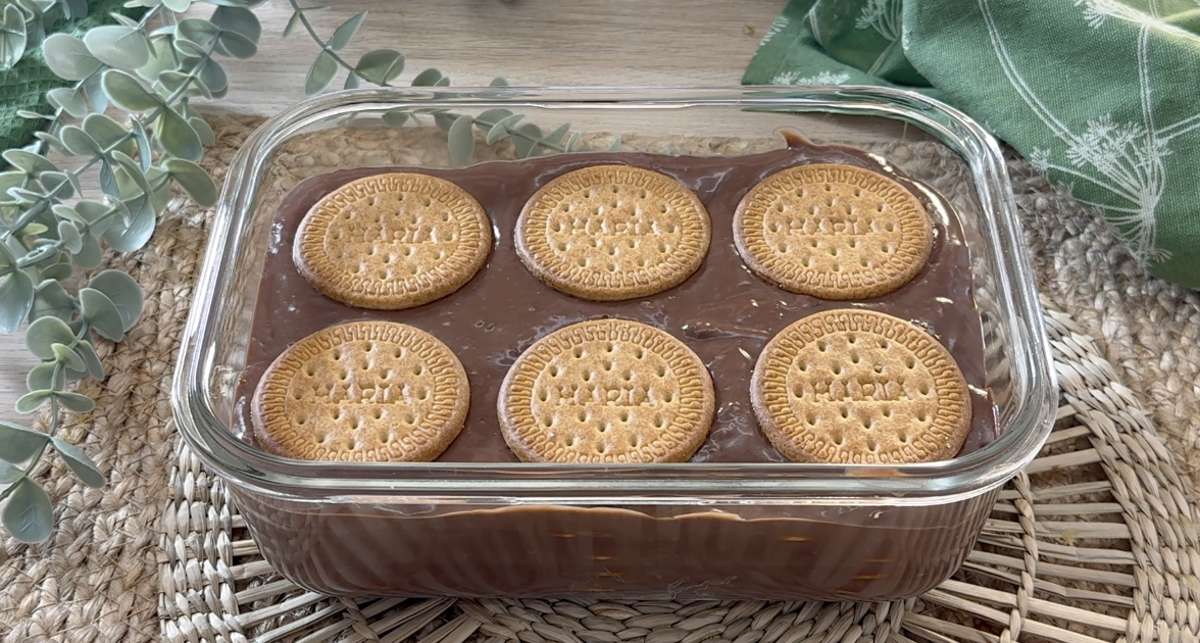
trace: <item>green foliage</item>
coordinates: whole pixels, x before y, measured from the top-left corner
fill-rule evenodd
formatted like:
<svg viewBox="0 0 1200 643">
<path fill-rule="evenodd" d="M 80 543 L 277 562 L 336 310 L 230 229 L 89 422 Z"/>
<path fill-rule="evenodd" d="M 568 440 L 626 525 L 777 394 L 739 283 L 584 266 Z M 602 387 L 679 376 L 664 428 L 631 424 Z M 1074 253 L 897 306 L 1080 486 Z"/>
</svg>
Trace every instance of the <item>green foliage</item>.
<svg viewBox="0 0 1200 643">
<path fill-rule="evenodd" d="M 215 183 L 199 163 L 206 147 L 215 141 L 214 132 L 189 105 L 195 99 L 221 99 L 230 85 L 221 59 L 254 57 L 263 29 L 252 9 L 263 0 L 203 0 L 215 7 L 208 19 L 194 17 L 193 0 L 131 0 L 127 6 L 148 7 L 139 22 L 116 15 L 114 24 L 92 28 L 81 37 L 58 33 L 44 38 L 45 26 L 54 16 L 71 17 L 87 13 L 87 0 L 0 0 L 0 67 L 13 64 L 28 48 L 41 44 L 48 69 L 73 84 L 47 92 L 53 115 L 26 114 L 50 122 L 32 147 L 3 151 L 6 168 L 0 172 L 0 332 L 14 333 L 27 323 L 25 345 L 40 361 L 25 377 L 29 391 L 14 404 L 23 415 L 49 410 L 46 432 L 0 421 L 0 518 L 8 532 L 25 543 L 46 540 L 53 529 L 53 509 L 45 490 L 29 475 L 46 452 L 54 451 L 85 486 L 103 487 L 106 476 L 83 450 L 54 436 L 64 412 L 89 413 L 95 404 L 88 396 L 67 390 L 69 381 L 106 377 L 95 341 L 122 342 L 143 313 L 143 293 L 133 278 L 118 270 L 107 270 L 83 279 L 75 278 L 75 269 L 92 270 L 101 264 L 105 251 L 132 252 L 148 243 L 176 185 L 202 206 L 214 205 L 218 196 Z M 544 135 L 541 128 L 506 109 L 491 109 L 476 115 L 455 113 L 443 108 L 388 111 L 382 118 L 391 126 L 432 123 L 446 131 L 451 161 L 462 166 L 472 161 L 478 136 L 490 145 L 509 138 L 520 157 L 576 150 L 580 135 L 564 123 Z M 317 33 L 307 16 L 326 7 L 301 8 L 296 0 L 289 0 L 293 10 L 284 37 L 303 27 L 318 49 L 304 81 L 307 94 L 322 92 L 344 71 L 344 88 L 368 84 L 390 88 L 405 72 L 405 54 L 389 48 L 367 51 L 353 64 L 343 55 L 368 16 L 364 11 L 344 21 L 326 38 Z M 409 87 L 449 87 L 450 77 L 431 67 L 412 76 Z M 94 168 L 99 173 L 99 191 L 85 191 L 79 177 Z M 50 150 L 75 158 L 63 168 L 50 159 Z M 499 77 L 490 82 L 497 97 L 503 97 L 507 82 Z M 125 113 L 119 119 L 105 114 L 112 106 Z"/>
<path fill-rule="evenodd" d="M 560 125 L 548 135 L 543 135 L 541 128 L 532 124 L 517 124 L 524 117 L 502 109 L 492 109 L 475 116 L 452 113 L 446 110 L 393 110 L 383 115 L 383 121 L 395 127 L 411 121 L 421 123 L 423 115 L 431 115 L 435 125 L 447 132 L 447 142 L 452 162 L 463 166 L 473 159 L 476 141 L 472 126 L 484 133 L 488 145 L 511 137 L 518 158 L 528 158 L 548 151 L 561 152 L 578 151 L 579 132 L 571 131 L 569 123 Z M 320 47 L 306 75 L 305 94 L 313 95 L 324 91 L 335 79 L 341 70 L 347 71 L 344 88 L 359 87 L 360 81 L 383 87 L 393 87 L 392 83 L 404 70 L 405 57 L 401 52 L 385 49 L 369 50 L 353 65 L 338 53 L 346 47 L 367 16 L 366 12 L 359 13 L 339 26 L 327 40 L 322 38 L 309 20 L 307 14 L 327 7 L 301 8 L 296 0 L 290 0 L 293 13 L 284 31 L 285 38 L 302 26 Z M 428 68 L 415 75 L 409 83 L 411 87 L 445 87 L 450 85 L 451 79 L 436 68 Z M 493 87 L 507 87 L 505 78 L 497 77 L 489 84 Z M 618 139 L 613 142 L 614 149 L 620 144 Z"/>
<path fill-rule="evenodd" d="M 59 33 L 39 40 L 49 70 L 75 84 L 49 91 L 46 98 L 56 111 L 45 117 L 50 123 L 35 145 L 2 153 L 8 170 L 0 173 L 0 332 L 12 333 L 28 322 L 24 340 L 31 353 L 41 360 L 25 377 L 29 392 L 16 401 L 16 411 L 29 415 L 48 407 L 49 421 L 46 432 L 10 423 L 0 423 L 0 498 L 5 503 L 1 517 L 6 530 L 20 541 L 37 542 L 50 536 L 53 511 L 44 489 L 28 475 L 45 453 L 53 450 L 84 485 L 102 487 L 106 478 L 83 450 L 54 436 L 64 412 L 89 413 L 95 404 L 88 396 L 67 390 L 68 382 L 85 377 L 104 378 L 105 372 L 94 343 L 97 338 L 121 342 L 142 315 L 143 295 L 135 280 L 120 270 L 106 270 L 81 281 L 73 278 L 75 269 L 91 270 L 101 264 L 105 248 L 120 252 L 136 251 L 149 240 L 176 184 L 202 206 L 216 203 L 217 186 L 199 164 L 205 142 L 214 140 L 212 129 L 189 107 L 192 99 L 223 96 L 228 83 L 220 58 L 254 56 L 262 29 L 249 0 L 215 0 L 210 20 L 170 16 L 190 8 L 191 0 L 138 0 L 149 9 L 138 23 L 120 16 L 115 24 L 91 28 L 81 38 Z M 0 65 L 20 56 L 21 43 L 13 7 L 18 6 L 28 44 L 30 7 L 68 12 L 86 11 L 86 2 L 75 0 L 0 0 Z M 94 167 L 99 170 L 100 190 L 85 194 L 79 178 Z M 62 168 L 48 156 L 50 149 L 75 158 Z M 105 114 L 110 104 L 127 113 L 122 119 Z M 152 30 L 149 25 L 164 17 L 174 26 Z"/>
</svg>

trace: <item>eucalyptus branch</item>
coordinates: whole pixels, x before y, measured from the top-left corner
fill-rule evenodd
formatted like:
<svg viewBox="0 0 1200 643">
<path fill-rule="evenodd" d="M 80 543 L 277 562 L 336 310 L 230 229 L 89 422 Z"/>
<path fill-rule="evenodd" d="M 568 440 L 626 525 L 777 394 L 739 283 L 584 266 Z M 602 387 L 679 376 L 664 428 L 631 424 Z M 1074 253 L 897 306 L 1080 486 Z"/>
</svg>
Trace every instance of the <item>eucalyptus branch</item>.
<svg viewBox="0 0 1200 643">
<path fill-rule="evenodd" d="M 216 184 L 197 163 L 213 135 L 210 127 L 191 112 L 189 101 L 196 96 L 221 97 L 228 83 L 216 56 L 254 56 L 262 27 L 250 8 L 261 0 L 205 0 L 217 5 L 210 19 L 178 18 L 179 3 L 154 5 L 136 21 L 116 15 L 117 24 L 93 28 L 82 38 L 55 33 L 41 44 L 48 68 L 71 85 L 47 92 L 53 115 L 22 114 L 49 122 L 32 147 L 3 151 L 3 158 L 12 169 L 0 175 L 0 332 L 12 333 L 28 322 L 24 337 L 29 350 L 42 361 L 26 376 L 29 392 L 15 402 L 18 413 L 46 412 L 45 431 L 0 420 L 0 495 L 3 525 L 16 539 L 34 543 L 50 536 L 54 516 L 49 497 L 33 476 L 43 457 L 53 449 L 82 483 L 96 488 L 105 485 L 105 474 L 81 449 L 56 437 L 66 413 L 86 413 L 95 406 L 90 397 L 68 390 L 68 382 L 86 377 L 102 379 L 106 376 L 94 343 L 99 338 L 119 343 L 139 319 L 144 299 L 137 282 L 120 270 L 104 270 L 79 283 L 71 279 L 75 267 L 90 271 L 100 266 L 105 248 L 131 253 L 146 243 L 169 200 L 172 182 L 203 206 L 216 201 Z M 99 165 L 101 196 L 86 194 L 80 178 Z M 61 169 L 45 155 L 51 147 L 75 159 L 71 169 Z M 105 114 L 111 103 L 129 113 L 123 123 Z M 156 17 L 166 26 L 151 33 Z"/>
<path fill-rule="evenodd" d="M 367 14 L 363 11 L 343 22 L 327 40 L 323 39 L 306 14 L 318 8 L 302 8 L 297 0 L 288 0 L 294 12 L 284 33 L 286 38 L 297 26 L 302 26 L 309 36 L 321 48 L 306 76 L 306 93 L 312 95 L 325 90 L 341 69 L 347 71 L 346 88 L 355 87 L 361 80 L 380 87 L 396 88 L 392 82 L 403 73 L 404 55 L 398 51 L 383 49 L 370 51 L 363 55 L 357 64 L 352 64 L 338 53 L 348 45 Z M 472 127 L 484 131 L 489 144 L 505 138 L 512 138 L 518 157 L 534 156 L 543 151 L 566 152 L 574 151 L 580 136 L 578 132 L 571 132 L 569 124 L 561 125 L 546 136 L 538 126 L 530 123 L 516 124 L 523 118 L 507 110 L 489 110 L 478 116 L 455 113 L 444 109 L 431 112 L 437 125 L 447 131 L 449 148 L 453 162 L 464 164 L 470 161 L 475 148 Z M 409 85 L 415 87 L 436 87 L 449 86 L 451 80 L 433 67 L 414 76 Z M 422 110 L 396 110 L 384 116 L 399 124 L 409 119 L 419 122 Z M 491 82 L 496 88 L 508 85 L 503 78 L 497 77 Z M 610 150 L 620 145 L 619 138 L 614 140 Z"/>
</svg>

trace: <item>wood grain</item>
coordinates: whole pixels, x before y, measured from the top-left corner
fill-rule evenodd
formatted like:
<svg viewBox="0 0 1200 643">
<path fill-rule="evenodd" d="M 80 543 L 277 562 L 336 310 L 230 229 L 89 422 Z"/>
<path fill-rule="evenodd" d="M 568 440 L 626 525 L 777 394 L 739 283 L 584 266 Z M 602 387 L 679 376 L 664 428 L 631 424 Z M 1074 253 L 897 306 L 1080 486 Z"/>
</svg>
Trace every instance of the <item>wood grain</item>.
<svg viewBox="0 0 1200 643">
<path fill-rule="evenodd" d="M 330 10 L 309 14 L 319 35 L 326 38 L 344 21 L 363 9 L 371 12 L 354 42 L 343 53 L 352 62 L 368 50 L 385 47 L 405 52 L 407 59 L 402 84 L 426 67 L 438 67 L 456 86 L 485 85 L 495 76 L 504 76 L 511 84 L 530 86 L 736 86 L 764 33 L 781 10 L 786 0 L 575 0 L 495 0 L 332 2 Z M 230 79 L 230 93 L 218 103 L 220 108 L 241 113 L 272 115 L 303 98 L 304 75 L 318 50 L 310 37 L 298 30 L 285 40 L 281 35 L 291 13 L 290 3 L 275 1 L 256 8 L 264 33 L 257 56 L 248 60 L 223 60 Z M 25 374 L 37 362 L 24 347 L 23 330 L 12 336 L 0 336 L 0 419 L 29 421 L 13 411 L 13 402 L 25 392 Z M 193 14 L 207 17 L 212 5 L 198 5 Z M 345 74 L 334 81 L 339 88 Z"/>
</svg>

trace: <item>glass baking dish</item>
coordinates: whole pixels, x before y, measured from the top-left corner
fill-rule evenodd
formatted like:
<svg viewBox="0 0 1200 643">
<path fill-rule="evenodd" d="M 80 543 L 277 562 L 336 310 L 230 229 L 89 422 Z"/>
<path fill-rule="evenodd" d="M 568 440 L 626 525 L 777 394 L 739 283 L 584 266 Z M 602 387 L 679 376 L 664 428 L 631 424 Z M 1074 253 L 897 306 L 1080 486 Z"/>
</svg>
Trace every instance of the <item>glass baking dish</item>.
<svg viewBox="0 0 1200 643">
<path fill-rule="evenodd" d="M 994 140 L 967 116 L 919 95 L 892 89 L 842 86 L 825 88 L 360 90 L 313 98 L 269 120 L 245 142 L 229 169 L 214 220 L 173 383 L 172 402 L 180 431 L 195 454 L 226 481 L 265 557 L 282 574 L 307 589 L 345 596 L 508 596 L 885 600 L 918 595 L 953 575 L 973 545 L 1001 486 L 1036 455 L 1052 425 L 1057 392 L 1042 318 L 1000 150 Z M 298 179 L 356 166 L 451 167 L 444 135 L 432 127 L 431 110 L 477 114 L 501 107 L 550 126 L 566 121 L 606 142 L 619 133 L 623 150 L 736 155 L 767 143 L 781 127 L 799 130 L 820 143 L 842 143 L 878 152 L 916 178 L 936 185 L 943 167 L 958 167 L 954 205 L 970 255 L 975 301 L 981 319 L 987 388 L 994 400 L 998 437 L 983 448 L 945 462 L 894 466 L 781 463 L 602 465 L 452 462 L 364 464 L 298 461 L 270 455 L 245 441 L 238 396 L 266 253 L 275 234 L 271 221 L 281 199 Z M 396 119 L 397 110 L 424 111 L 422 122 Z M 388 146 L 388 135 L 411 129 L 404 146 Z M 480 140 L 476 157 L 493 159 L 497 155 Z M 713 226 L 729 224 L 713 212 Z"/>
</svg>

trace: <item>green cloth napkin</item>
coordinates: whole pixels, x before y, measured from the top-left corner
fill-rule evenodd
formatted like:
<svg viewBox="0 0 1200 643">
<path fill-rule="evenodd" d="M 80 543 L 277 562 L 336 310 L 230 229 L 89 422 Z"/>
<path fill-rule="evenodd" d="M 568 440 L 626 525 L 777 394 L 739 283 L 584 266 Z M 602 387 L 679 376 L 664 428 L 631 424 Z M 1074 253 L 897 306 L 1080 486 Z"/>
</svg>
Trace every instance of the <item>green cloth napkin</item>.
<svg viewBox="0 0 1200 643">
<path fill-rule="evenodd" d="M 0 70 L 0 150 L 21 147 L 31 142 L 34 132 L 46 126 L 46 121 L 22 118 L 16 114 L 21 110 L 28 110 L 44 114 L 51 114 L 53 110 L 44 96 L 48 90 L 72 84 L 55 76 L 45 65 L 40 46 L 34 50 L 26 52 L 20 61 L 9 70 Z M 48 29 L 48 33 L 63 32 L 80 36 L 93 27 L 114 22 L 110 14 L 116 11 L 136 19 L 144 13 L 144 7 L 124 8 L 125 0 L 90 0 L 88 15 L 78 19 L 61 21 Z"/>
<path fill-rule="evenodd" d="M 1200 0 L 791 0 L 769 31 L 743 77 L 746 84 L 871 84 L 905 87 L 957 106 L 1028 158 L 1053 181 L 1104 216 L 1131 252 L 1158 277 L 1200 290 L 1200 35 Z"/>
</svg>

